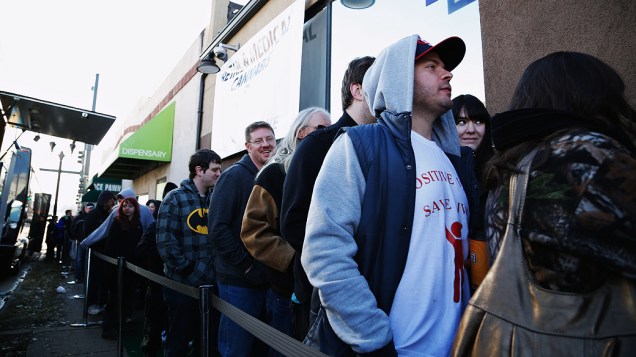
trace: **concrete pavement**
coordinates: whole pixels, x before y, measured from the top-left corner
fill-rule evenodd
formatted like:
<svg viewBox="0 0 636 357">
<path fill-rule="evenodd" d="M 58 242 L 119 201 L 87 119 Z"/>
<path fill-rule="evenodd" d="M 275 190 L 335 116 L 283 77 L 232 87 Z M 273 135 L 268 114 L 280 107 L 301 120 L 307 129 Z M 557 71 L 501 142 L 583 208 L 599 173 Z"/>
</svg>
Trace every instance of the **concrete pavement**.
<svg viewBox="0 0 636 357">
<path fill-rule="evenodd" d="M 53 356 L 118 356 L 117 349 L 117 341 L 109 340 L 101 338 L 102 327 L 100 323 L 101 315 L 87 315 L 86 322 L 83 316 L 84 298 L 79 299 L 74 296 L 79 295 L 84 295 L 83 284 L 69 284 L 73 279 L 73 273 L 60 285 L 65 289 L 63 300 L 64 304 L 64 327 L 34 327 L 32 338 L 28 344 L 26 357 Z M 124 349 L 123 356 L 142 356 L 140 348 L 143 320 L 143 310 L 136 310 L 133 315 L 133 322 L 126 324 L 124 328 Z M 89 326 L 73 327 L 78 324 L 85 324 Z"/>
</svg>

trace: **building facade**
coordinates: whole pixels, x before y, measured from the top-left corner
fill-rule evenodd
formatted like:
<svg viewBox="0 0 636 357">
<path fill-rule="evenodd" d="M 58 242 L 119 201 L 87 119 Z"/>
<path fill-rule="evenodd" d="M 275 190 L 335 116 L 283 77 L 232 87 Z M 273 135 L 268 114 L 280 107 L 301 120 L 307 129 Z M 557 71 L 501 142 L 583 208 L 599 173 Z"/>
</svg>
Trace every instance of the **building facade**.
<svg viewBox="0 0 636 357">
<path fill-rule="evenodd" d="M 225 168 L 241 156 L 244 145 L 243 133 L 246 123 L 264 119 L 273 125 L 279 138 L 284 136 L 294 113 L 309 106 L 325 107 L 337 119 L 341 114 L 340 85 L 347 63 L 355 57 L 378 54 L 381 49 L 401 38 L 418 32 L 424 40 L 435 43 L 449 36 L 461 36 L 467 44 L 466 58 L 453 73 L 453 95 L 472 94 L 484 101 L 492 114 L 505 110 L 515 85 L 526 65 L 540 57 L 555 50 L 575 50 L 598 56 L 612 65 L 625 79 L 629 99 L 634 103 L 636 69 L 631 65 L 636 48 L 635 23 L 636 3 L 625 0 L 610 3 L 587 0 L 575 0 L 541 2 L 477 0 L 421 0 L 377 1 L 371 7 L 357 10 L 342 5 L 347 1 L 314 0 L 253 0 L 242 3 L 221 0 L 213 2 L 209 26 L 203 31 L 154 95 L 143 102 L 119 129 L 118 141 L 105 151 L 113 153 L 104 163 L 100 176 L 130 179 L 132 187 L 143 198 L 159 198 L 164 184 L 169 181 L 177 183 L 188 175 L 187 158 L 198 148 L 211 148 L 221 154 Z M 203 60 L 213 60 L 219 73 L 203 73 L 196 71 Z M 292 40 L 282 48 L 286 55 L 275 53 L 275 47 L 283 43 L 283 32 Z"/>
</svg>

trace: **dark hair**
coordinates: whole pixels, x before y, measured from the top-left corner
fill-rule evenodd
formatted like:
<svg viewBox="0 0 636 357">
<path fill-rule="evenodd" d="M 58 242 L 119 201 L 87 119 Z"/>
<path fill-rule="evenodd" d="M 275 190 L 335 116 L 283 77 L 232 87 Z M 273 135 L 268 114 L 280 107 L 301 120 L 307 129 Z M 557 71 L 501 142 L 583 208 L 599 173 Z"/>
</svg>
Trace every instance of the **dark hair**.
<svg viewBox="0 0 636 357">
<path fill-rule="evenodd" d="M 478 120 L 484 123 L 487 128 L 490 124 L 490 115 L 485 106 L 479 99 L 472 95 L 468 94 L 463 94 L 456 97 L 452 100 L 453 104 L 452 108 L 452 112 L 456 122 L 463 108 L 468 117 L 474 120 Z"/>
<path fill-rule="evenodd" d="M 115 218 L 122 226 L 125 229 L 129 228 L 135 225 L 140 222 L 140 207 L 136 199 L 131 197 L 123 199 L 120 203 L 118 209 L 118 214 Z M 123 212 L 123 208 L 125 204 L 131 204 L 134 206 L 135 210 L 132 217 L 129 221 Z"/>
<path fill-rule="evenodd" d="M 251 134 L 254 131 L 260 128 L 266 128 L 270 130 L 274 133 L 274 131 L 270 124 L 266 122 L 262 121 L 257 121 L 247 126 L 245 130 L 245 143 L 250 142 Z"/>
<path fill-rule="evenodd" d="M 97 206 L 103 208 L 101 209 L 106 209 L 105 205 L 112 199 L 112 200 L 116 200 L 116 197 L 114 193 L 109 191 L 103 191 L 99 194 L 97 202 Z"/>
<path fill-rule="evenodd" d="M 616 71 L 599 59 L 591 55 L 575 52 L 554 52 L 530 64 L 524 72 L 514 92 L 509 109 L 537 108 L 561 110 L 572 113 L 584 118 L 597 127 L 626 138 L 622 141 L 631 149 L 636 139 L 636 112 L 629 105 L 624 96 L 625 84 Z M 500 169 L 512 171 L 520 158 L 540 143 L 542 139 L 537 139 L 519 144 L 497 154 L 489 164 L 488 171 L 489 186 L 503 180 Z M 542 161 L 538 157 L 537 165 Z"/>
<path fill-rule="evenodd" d="M 159 208 L 161 204 L 162 201 L 153 199 L 151 199 L 147 201 L 146 206 L 148 206 L 149 207 L 151 203 L 155 206 L 155 208 L 152 214 L 156 221 L 158 214 Z"/>
<path fill-rule="evenodd" d="M 349 63 L 348 67 L 343 76 L 341 91 L 342 109 L 344 112 L 353 102 L 353 96 L 350 90 L 350 84 L 362 84 L 365 73 L 375 60 L 375 58 L 370 56 L 356 58 Z"/>
<path fill-rule="evenodd" d="M 165 198 L 168 193 L 173 190 L 178 188 L 178 187 L 175 183 L 171 182 L 167 182 L 163 190 L 162 194 L 162 198 Z"/>
<path fill-rule="evenodd" d="M 543 108 L 567 111 L 591 119 L 597 118 L 601 120 L 621 125 L 619 118 L 630 118 L 634 113 L 624 97 L 625 85 L 620 76 L 607 64 L 593 56 L 576 52 L 554 52 L 530 64 L 523 74 L 514 92 L 509 109 L 534 108 Z M 633 120 L 628 125 L 634 127 Z"/>
<path fill-rule="evenodd" d="M 453 99 L 452 112 L 456 122 L 460 116 L 462 109 L 463 109 L 467 117 L 473 120 L 477 120 L 483 122 L 485 126 L 485 133 L 479 146 L 475 151 L 475 165 L 477 177 L 481 180 L 481 173 L 487 161 L 493 156 L 494 152 L 492 147 L 490 115 L 485 106 L 479 99 L 472 95 L 468 94 L 464 94 L 458 96 Z"/>
<path fill-rule="evenodd" d="M 208 149 L 201 149 L 197 151 L 190 157 L 188 166 L 189 168 L 189 178 L 191 179 L 196 176 L 196 172 L 195 168 L 198 166 L 202 168 L 204 172 L 209 168 L 210 163 L 214 163 L 221 164 L 221 158 L 217 153 L 212 150 Z"/>
</svg>

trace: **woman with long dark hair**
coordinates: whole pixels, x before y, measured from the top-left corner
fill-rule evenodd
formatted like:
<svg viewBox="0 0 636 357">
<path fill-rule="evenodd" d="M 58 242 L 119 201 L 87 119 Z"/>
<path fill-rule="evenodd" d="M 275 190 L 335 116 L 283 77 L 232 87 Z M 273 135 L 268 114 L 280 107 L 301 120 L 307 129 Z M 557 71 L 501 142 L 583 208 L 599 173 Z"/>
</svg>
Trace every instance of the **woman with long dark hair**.
<svg viewBox="0 0 636 357">
<path fill-rule="evenodd" d="M 621 78 L 610 66 L 590 55 L 574 52 L 556 52 L 537 60 L 526 69 L 515 90 L 509 111 L 492 117 L 492 135 L 496 153 L 485 169 L 486 184 L 490 191 L 486 207 L 486 234 L 494 264 L 484 282 L 473 297 L 460 325 L 454 349 L 454 355 L 476 354 L 499 355 L 527 354 L 578 355 L 596 355 L 630 355 L 636 342 L 636 233 L 636 114 L 624 97 L 625 86 Z M 523 160 L 529 162 L 528 183 L 519 222 L 508 223 L 510 178 L 521 171 L 516 166 Z M 515 231 L 519 238 L 506 234 L 506 228 Z"/>
<path fill-rule="evenodd" d="M 120 203 L 118 207 L 118 214 L 114 219 L 105 242 L 105 254 L 113 258 L 123 257 L 130 262 L 135 263 L 135 250 L 141 238 L 143 231 L 140 221 L 140 211 L 138 201 L 134 198 L 125 198 Z M 110 264 L 107 275 L 107 280 L 109 288 L 109 294 L 103 321 L 103 328 L 102 337 L 109 339 L 116 339 L 116 333 L 115 329 L 117 318 L 117 278 L 116 269 Z M 132 310 L 134 287 L 133 281 L 136 275 L 127 269 L 123 280 L 129 283 L 124 284 L 123 299 L 124 316 L 130 316 Z"/>
<path fill-rule="evenodd" d="M 491 191 L 487 207 L 487 225 L 491 256 L 495 258 L 503 236 L 507 214 L 507 181 L 520 160 L 536 146 L 539 150 L 532 165 L 524 218 L 526 230 L 524 240 L 526 254 L 535 276 L 542 286 L 563 291 L 589 291 L 602 283 L 610 273 L 636 272 L 636 194 L 633 178 L 636 174 L 636 115 L 624 97 L 624 83 L 618 74 L 609 66 L 593 56 L 574 52 L 556 52 L 534 62 L 526 69 L 514 93 L 509 111 L 493 117 L 493 141 L 497 152 L 486 168 L 486 185 Z"/>
</svg>

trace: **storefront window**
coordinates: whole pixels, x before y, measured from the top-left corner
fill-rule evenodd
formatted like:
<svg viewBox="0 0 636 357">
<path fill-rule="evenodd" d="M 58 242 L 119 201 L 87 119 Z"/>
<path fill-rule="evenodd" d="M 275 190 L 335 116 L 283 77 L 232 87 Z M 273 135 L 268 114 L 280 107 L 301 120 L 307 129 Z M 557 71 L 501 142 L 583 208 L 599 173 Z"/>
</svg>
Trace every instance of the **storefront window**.
<svg viewBox="0 0 636 357">
<path fill-rule="evenodd" d="M 156 183 L 156 192 L 155 199 L 159 200 L 163 200 L 163 192 L 165 187 L 167 183 L 167 181 L 166 177 L 165 177 L 158 179 Z"/>
<path fill-rule="evenodd" d="M 483 100 L 485 99 L 481 34 L 478 2 L 474 0 L 401 0 L 399 1 L 377 1 L 369 8 L 361 10 L 353 10 L 345 7 L 338 1 L 333 2 L 332 28 L 331 111 L 333 118 L 339 118 L 342 113 L 340 93 L 340 87 L 343 75 L 348 63 L 354 58 L 368 55 L 377 56 L 381 50 L 397 40 L 418 33 L 422 39 L 434 44 L 450 36 L 460 36 L 466 44 L 467 50 L 463 61 L 453 72 L 453 97 L 462 94 L 471 94 Z"/>
</svg>

